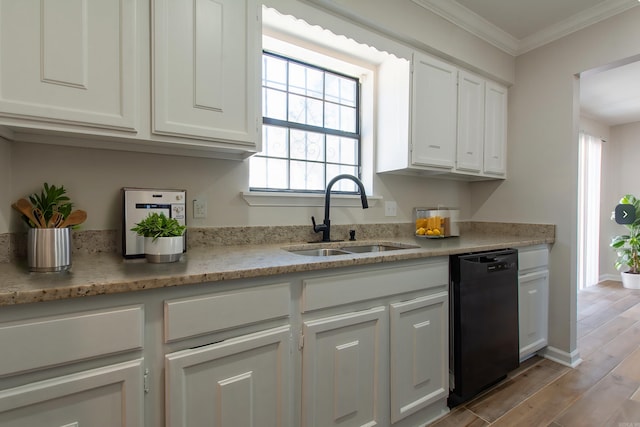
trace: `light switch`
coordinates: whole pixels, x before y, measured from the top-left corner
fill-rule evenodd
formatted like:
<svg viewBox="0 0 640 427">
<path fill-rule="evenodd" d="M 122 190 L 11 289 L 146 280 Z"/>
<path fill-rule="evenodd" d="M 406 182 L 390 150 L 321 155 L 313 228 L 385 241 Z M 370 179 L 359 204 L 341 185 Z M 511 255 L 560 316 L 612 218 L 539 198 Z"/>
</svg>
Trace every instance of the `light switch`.
<svg viewBox="0 0 640 427">
<path fill-rule="evenodd" d="M 193 218 L 196 219 L 205 219 L 207 216 L 207 201 L 204 199 L 196 199 L 198 200 L 193 200 Z"/>
<path fill-rule="evenodd" d="M 385 201 L 385 216 L 389 217 L 393 217 L 397 215 L 397 203 L 394 201 Z"/>
</svg>

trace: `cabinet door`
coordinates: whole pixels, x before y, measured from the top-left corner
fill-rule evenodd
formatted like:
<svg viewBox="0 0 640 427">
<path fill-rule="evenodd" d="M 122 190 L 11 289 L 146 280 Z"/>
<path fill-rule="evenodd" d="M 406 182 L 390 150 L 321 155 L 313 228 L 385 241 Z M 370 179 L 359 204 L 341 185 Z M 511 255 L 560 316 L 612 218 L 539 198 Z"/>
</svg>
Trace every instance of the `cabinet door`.
<svg viewBox="0 0 640 427">
<path fill-rule="evenodd" d="M 261 36 L 260 9 L 254 0 L 154 0 L 153 5 L 153 129 L 155 133 L 215 140 L 243 145 L 253 150 L 258 144 L 259 131 L 261 127 L 260 110 L 260 80 Z"/>
<path fill-rule="evenodd" d="M 519 276 L 519 324 L 520 358 L 527 356 L 547 345 L 548 333 L 548 270 L 543 270 Z"/>
<path fill-rule="evenodd" d="M 192 427 L 201 426 L 224 427 L 277 427 L 290 425 L 289 402 L 289 352 L 290 328 L 286 326 L 237 338 L 206 346 L 173 353 L 166 356 L 166 427 Z"/>
<path fill-rule="evenodd" d="M 419 53 L 414 53 L 412 65 L 412 91 L 411 142 L 412 148 L 411 161 L 414 166 L 432 166 L 446 168 L 453 168 L 454 164 L 456 137 L 457 83 L 457 69 L 446 63 Z"/>
<path fill-rule="evenodd" d="M 507 89 L 493 82 L 486 82 L 485 100 L 484 163 L 484 172 L 489 174 L 505 176 L 506 174 L 507 110 Z"/>
<path fill-rule="evenodd" d="M 0 5 L 0 116 L 23 119 L 40 119 L 51 122 L 89 125 L 94 127 L 133 130 L 136 123 L 135 84 L 136 74 L 135 1 L 129 0 L 114 1 L 48 0 L 1 0 Z"/>
<path fill-rule="evenodd" d="M 304 322 L 303 331 L 304 337 L 302 391 L 302 425 L 307 427 L 352 426 L 367 426 L 382 425 L 380 412 L 385 406 L 381 398 L 381 380 L 385 374 L 380 359 L 380 354 L 384 350 L 380 343 L 383 319 L 386 314 L 385 307 L 378 307 L 368 310 Z"/>
<path fill-rule="evenodd" d="M 394 423 L 441 399 L 446 399 L 448 392 L 448 296 L 447 292 L 442 292 L 408 301 L 391 304 L 390 313 L 390 337 L 391 421 Z"/>
<path fill-rule="evenodd" d="M 0 391 L 0 424 L 4 427 L 44 426 L 90 426 L 95 427 L 144 426 L 143 412 L 142 359 L 119 364 L 42 381 L 11 389 Z"/>
<path fill-rule="evenodd" d="M 485 83 L 483 79 L 472 74 L 463 71 L 459 71 L 458 80 L 458 113 L 456 159 L 456 169 L 461 170 L 479 173 L 482 171 L 483 154 L 484 146 L 484 113 Z"/>
</svg>

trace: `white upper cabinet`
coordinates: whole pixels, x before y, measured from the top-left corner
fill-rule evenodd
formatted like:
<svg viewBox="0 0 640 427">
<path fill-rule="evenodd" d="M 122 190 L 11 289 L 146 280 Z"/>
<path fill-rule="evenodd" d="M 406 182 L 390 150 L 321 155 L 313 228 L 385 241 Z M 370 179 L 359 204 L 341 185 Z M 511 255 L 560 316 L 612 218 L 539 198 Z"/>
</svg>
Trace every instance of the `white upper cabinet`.
<svg viewBox="0 0 640 427">
<path fill-rule="evenodd" d="M 402 59 L 390 60 L 379 67 L 378 123 L 377 144 L 377 172 L 438 177 L 469 181 L 506 178 L 507 89 L 493 82 L 437 59 L 415 51 L 410 66 Z"/>
<path fill-rule="evenodd" d="M 254 0 L 156 0 L 153 4 L 153 48 L 152 52 L 153 90 L 153 132 L 159 134 L 200 138 L 245 145 L 250 149 L 258 148 L 261 123 L 260 98 L 261 28 L 259 7 Z"/>
<path fill-rule="evenodd" d="M 0 118 L 38 120 L 51 123 L 80 124 L 86 126 L 136 132 L 136 57 L 139 53 L 136 48 L 135 2 L 131 0 L 109 1 L 60 0 L 56 1 L 34 0 L 1 0 L 0 8 Z"/>
<path fill-rule="evenodd" d="M 419 53 L 414 53 L 413 61 L 411 127 L 411 164 L 418 166 L 432 166 L 446 168 L 454 168 L 454 163 L 456 136 L 456 112 L 457 106 L 456 91 L 457 69 L 449 64 Z"/>
<path fill-rule="evenodd" d="M 486 85 L 485 106 L 485 123 L 484 136 L 485 140 L 484 157 L 484 173 L 501 176 L 506 175 L 506 140 L 507 118 L 507 89 L 493 82 L 487 81 Z"/>
<path fill-rule="evenodd" d="M 458 81 L 458 110 L 456 160 L 456 169 L 478 173 L 482 171 L 483 163 L 484 137 L 484 124 L 485 82 L 482 78 L 464 71 L 460 71 Z"/>
</svg>

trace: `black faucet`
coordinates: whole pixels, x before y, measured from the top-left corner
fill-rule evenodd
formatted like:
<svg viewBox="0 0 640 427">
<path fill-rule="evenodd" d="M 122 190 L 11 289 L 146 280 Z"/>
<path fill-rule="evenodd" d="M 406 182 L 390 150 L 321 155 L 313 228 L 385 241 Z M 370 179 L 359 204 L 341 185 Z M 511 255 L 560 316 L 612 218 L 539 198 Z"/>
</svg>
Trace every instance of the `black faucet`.
<svg viewBox="0 0 640 427">
<path fill-rule="evenodd" d="M 322 242 L 331 242 L 330 233 L 330 219 L 329 215 L 330 209 L 330 199 L 331 189 L 335 182 L 342 179 L 349 179 L 355 182 L 359 189 L 361 200 L 363 210 L 368 208 L 368 203 L 363 184 L 357 177 L 347 174 L 342 174 L 333 178 L 327 185 L 325 196 L 325 212 L 323 224 L 317 225 L 314 216 L 311 217 L 313 225 L 314 233 L 323 232 Z"/>
</svg>

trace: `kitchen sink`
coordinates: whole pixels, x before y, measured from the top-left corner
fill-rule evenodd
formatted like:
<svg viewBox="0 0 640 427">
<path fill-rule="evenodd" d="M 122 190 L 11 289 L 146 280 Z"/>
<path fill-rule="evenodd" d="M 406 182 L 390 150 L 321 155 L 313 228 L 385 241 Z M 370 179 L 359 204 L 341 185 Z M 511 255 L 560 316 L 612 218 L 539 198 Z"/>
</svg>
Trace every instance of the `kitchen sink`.
<svg viewBox="0 0 640 427">
<path fill-rule="evenodd" d="M 289 252 L 297 255 L 312 256 L 322 256 L 320 257 L 351 254 L 359 254 L 407 249 L 415 248 L 418 246 L 406 246 L 387 244 L 369 244 L 367 245 L 356 245 L 350 246 L 348 245 L 339 247 L 325 248 L 299 249 L 284 249 Z"/>
<path fill-rule="evenodd" d="M 299 255 L 314 256 L 328 256 L 349 254 L 350 252 L 345 251 L 340 249 L 330 248 L 318 248 L 314 249 L 292 250 L 287 250 L 291 253 Z"/>
<path fill-rule="evenodd" d="M 353 253 L 360 253 L 379 252 L 397 250 L 403 249 L 407 249 L 407 247 L 395 246 L 391 245 L 379 244 L 372 244 L 374 245 L 351 246 L 345 247 L 341 249 Z"/>
</svg>

